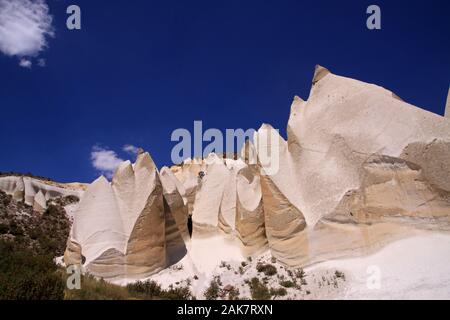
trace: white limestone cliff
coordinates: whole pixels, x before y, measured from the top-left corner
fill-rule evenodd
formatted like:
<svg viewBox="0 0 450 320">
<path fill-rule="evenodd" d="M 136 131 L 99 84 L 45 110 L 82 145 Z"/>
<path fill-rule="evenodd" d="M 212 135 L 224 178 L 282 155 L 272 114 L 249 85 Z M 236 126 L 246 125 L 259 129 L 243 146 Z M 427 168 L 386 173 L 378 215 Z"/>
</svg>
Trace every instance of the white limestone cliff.
<svg viewBox="0 0 450 320">
<path fill-rule="evenodd" d="M 170 185 L 171 177 L 167 177 L 167 170 L 163 171 L 165 192 L 158 171 L 153 161 L 148 153 L 140 153 L 134 165 L 127 161 L 120 164 L 115 173 L 111 184 L 102 176 L 89 186 L 81 200 L 75 216 L 71 237 L 65 257 L 66 265 L 83 263 L 85 270 L 92 274 L 109 280 L 134 279 L 145 277 L 181 259 L 186 251 L 185 244 L 187 237 L 186 225 L 182 225 L 187 219 L 187 213 L 184 209 L 184 203 L 176 188 Z M 171 181 L 174 186 L 176 181 Z"/>
<path fill-rule="evenodd" d="M 9 175 L 11 176 L 4 176 L 0 177 L 0 190 L 3 190 L 4 192 L 13 196 L 14 200 L 24 202 L 28 205 L 34 207 L 36 211 L 41 212 L 41 213 L 47 209 L 47 200 L 55 199 L 59 197 L 74 196 L 80 198 L 84 192 L 85 185 L 81 184 L 65 184 L 24 176 Z"/>
<path fill-rule="evenodd" d="M 135 164 L 124 162 L 119 166 L 111 184 L 101 179 L 88 188 L 75 219 L 73 238 L 68 247 L 67 256 L 74 257 L 80 249 L 88 268 L 108 277 L 143 277 L 187 256 L 199 272 L 209 272 L 222 260 L 238 260 L 267 249 L 282 263 L 292 266 L 303 266 L 326 260 L 367 254 L 395 240 L 412 235 L 423 229 L 446 232 L 450 229 L 450 123 L 448 119 L 408 104 L 393 93 L 379 86 L 335 75 L 319 65 L 315 70 L 309 99 L 294 98 L 287 128 L 287 141 L 269 124 L 262 125 L 253 138 L 255 145 L 247 141 L 242 152 L 242 159 L 231 159 L 211 154 L 205 159 L 186 159 L 182 164 L 158 170 L 148 154 L 140 154 Z M 24 180 L 24 186 L 8 187 L 18 197 L 29 188 Z M 79 235 L 74 231 L 90 221 L 91 226 L 82 227 L 88 235 Z M 108 231 L 102 232 L 95 219 L 107 219 L 101 223 Z M 192 216 L 192 237 L 187 227 L 188 216 Z M 107 217 L 93 214 L 102 210 L 109 213 Z M 257 161 L 250 161 L 252 153 Z M 96 201 L 88 200 L 94 194 Z"/>
</svg>

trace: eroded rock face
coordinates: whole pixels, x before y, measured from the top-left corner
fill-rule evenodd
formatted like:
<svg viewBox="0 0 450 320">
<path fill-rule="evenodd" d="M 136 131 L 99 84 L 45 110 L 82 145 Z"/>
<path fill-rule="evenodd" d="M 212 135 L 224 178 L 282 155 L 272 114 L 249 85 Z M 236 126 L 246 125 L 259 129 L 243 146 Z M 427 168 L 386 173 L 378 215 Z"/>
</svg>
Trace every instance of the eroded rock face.
<svg viewBox="0 0 450 320">
<path fill-rule="evenodd" d="M 242 260 L 245 256 L 242 249 L 242 244 L 235 234 L 236 224 L 236 206 L 237 202 L 236 189 L 236 176 L 240 168 L 246 164 L 241 160 L 224 159 L 215 154 L 210 154 L 204 161 L 205 165 L 202 176 L 200 177 L 193 206 L 192 219 L 193 228 L 189 255 L 196 266 L 200 271 L 207 272 L 222 260 Z"/>
<path fill-rule="evenodd" d="M 279 209 L 291 206 L 304 216 L 306 225 L 293 233 L 300 235 L 296 246 L 280 246 L 282 255 L 280 260 L 288 264 L 303 264 L 372 250 L 398 236 L 414 233 L 417 227 L 447 229 L 450 215 L 448 194 L 450 178 L 449 156 L 450 122 L 444 118 L 413 106 L 404 102 L 391 92 L 377 86 L 334 75 L 322 67 L 317 67 L 308 102 L 296 97 L 292 105 L 288 128 L 288 141 L 280 140 L 280 169 L 277 173 L 267 175 L 268 187 L 277 187 L 263 194 L 264 209 L 267 218 L 269 209 L 265 202 L 279 192 L 288 206 L 278 205 L 272 206 Z M 289 231 L 289 223 L 284 223 L 284 232 Z"/>
<path fill-rule="evenodd" d="M 450 218 L 450 193 L 432 185 L 418 165 L 399 158 L 393 158 L 385 156 L 373 156 L 363 166 L 363 177 L 361 189 L 349 191 L 339 205 L 332 217 L 336 219 L 345 216 L 351 221 L 358 223 L 370 223 L 379 221 L 386 217 L 394 217 L 429 218 L 433 219 Z"/>
<path fill-rule="evenodd" d="M 418 144 L 429 144 L 435 141 L 437 148 L 446 149 L 435 152 L 429 151 L 419 154 L 415 151 L 416 157 L 412 162 L 428 166 L 428 174 L 424 169 L 424 174 L 436 181 L 438 176 L 432 174 L 434 168 L 442 166 L 443 159 L 448 153 L 448 146 L 444 146 L 450 139 L 450 122 L 445 118 L 413 106 L 398 99 L 389 91 L 374 85 L 334 75 L 318 66 L 316 73 L 322 75 L 314 82 L 308 101 L 294 101 L 288 126 L 288 144 L 292 148 L 295 167 L 293 171 L 300 185 L 299 190 L 301 201 L 301 208 L 307 216 L 307 221 L 313 224 L 325 215 L 332 213 L 347 191 L 361 189 L 365 176 L 363 168 L 368 159 L 374 155 L 402 158 L 404 150 Z M 440 188 L 450 180 L 450 171 L 442 170 Z M 309 183 L 300 183 L 305 180 Z M 437 158 L 432 157 L 433 152 Z"/>
<path fill-rule="evenodd" d="M 247 254 L 254 249 L 267 246 L 278 260 L 289 265 L 302 265 L 327 259 L 367 253 L 393 240 L 416 232 L 417 228 L 447 230 L 449 226 L 450 140 L 450 122 L 444 118 L 408 104 L 393 93 L 378 86 L 334 75 L 324 68 L 317 66 L 310 95 L 307 101 L 295 96 L 287 129 L 288 137 L 287 142 L 269 125 L 263 125 L 254 136 L 257 147 L 248 148 L 256 152 L 257 163 L 249 164 L 248 150 L 244 150 L 243 159 L 246 163 L 234 171 L 234 160 L 217 161 L 202 168 L 206 176 L 198 181 L 192 213 L 194 224 L 193 238 L 210 239 L 234 234 L 240 241 L 235 245 Z M 267 163 L 278 163 L 277 171 L 267 170 Z M 274 132 L 272 138 L 267 138 L 267 132 Z M 196 253 L 195 240 L 192 250 Z M 210 155 L 210 160 L 218 156 Z M 188 169 L 177 169 L 182 172 Z"/>
<path fill-rule="evenodd" d="M 186 226 L 181 226 L 187 219 L 187 212 L 184 208 L 183 200 L 177 189 L 172 186 L 176 184 L 173 176 L 168 176 L 166 170 L 163 171 L 163 184 L 153 161 L 148 153 L 140 153 L 134 165 L 127 161 L 122 163 L 115 173 L 111 184 L 102 176 L 89 186 L 81 200 L 75 216 L 73 227 L 66 254 L 68 259 L 67 264 L 80 262 L 80 258 L 75 255 L 79 251 L 85 259 L 83 265 L 89 273 L 111 280 L 143 278 L 181 259 L 185 252 Z"/>
<path fill-rule="evenodd" d="M 111 184 L 102 177 L 89 186 L 78 208 L 67 253 L 68 260 L 76 262 L 83 258 L 88 271 L 108 279 L 141 278 L 177 261 L 188 254 L 200 272 L 215 267 L 221 260 L 239 260 L 267 248 L 279 261 L 292 266 L 304 265 L 324 260 L 368 253 L 393 240 L 413 234 L 423 229 L 450 231 L 450 120 L 410 105 L 389 91 L 374 85 L 334 75 L 324 68 L 317 67 L 308 101 L 294 97 L 287 129 L 287 142 L 269 125 L 263 125 L 254 136 L 255 145 L 249 142 L 244 146 L 241 159 L 226 159 L 213 153 L 205 159 L 187 159 L 183 164 L 158 170 L 147 153 L 140 152 L 136 163 L 124 162 L 119 166 Z M 42 203 L 42 194 L 27 193 L 28 184 L 25 180 L 9 188 L 14 196 L 33 202 Z M 191 238 L 187 227 L 188 216 L 192 216 L 193 229 Z M 268 163 L 277 165 L 276 169 L 266 167 Z M 274 132 L 268 140 L 266 132 Z"/>
<path fill-rule="evenodd" d="M 182 187 L 170 169 L 166 167 L 163 167 L 160 172 L 160 176 L 163 190 L 163 197 L 165 217 L 166 256 L 169 264 L 174 263 L 182 259 L 187 252 L 186 244 L 187 246 L 190 241 L 190 237 L 188 229 L 188 208 L 185 204 L 182 196 L 180 190 Z"/>
<path fill-rule="evenodd" d="M 179 187 L 178 186 L 179 191 L 183 198 L 185 203 L 187 206 L 189 215 L 192 215 L 193 211 L 193 207 L 197 191 L 203 175 L 206 168 L 206 162 L 202 159 L 186 159 L 182 165 L 174 166 L 169 169 L 174 173 L 174 174 L 178 181 Z"/>
<path fill-rule="evenodd" d="M 237 182 L 237 200 L 236 223 L 236 227 L 237 235 L 242 243 L 248 255 L 250 255 L 266 247 L 268 241 L 266 235 L 264 210 L 259 169 L 256 165 L 250 165 L 238 171 Z"/>
<path fill-rule="evenodd" d="M 61 184 L 49 181 L 46 181 L 35 178 L 24 176 L 4 176 L 0 177 L 0 189 L 6 193 L 12 195 L 15 201 L 23 202 L 28 205 L 34 207 L 35 210 L 42 213 L 47 209 L 47 201 L 61 197 L 74 196 L 78 198 L 81 197 L 84 191 L 81 185 L 77 186 L 74 184 Z"/>
<path fill-rule="evenodd" d="M 81 265 L 84 263 L 81 251 L 81 245 L 77 243 L 69 238 L 67 242 L 66 251 L 65 249 L 64 258 L 64 262 L 67 266 L 74 265 Z"/>
</svg>

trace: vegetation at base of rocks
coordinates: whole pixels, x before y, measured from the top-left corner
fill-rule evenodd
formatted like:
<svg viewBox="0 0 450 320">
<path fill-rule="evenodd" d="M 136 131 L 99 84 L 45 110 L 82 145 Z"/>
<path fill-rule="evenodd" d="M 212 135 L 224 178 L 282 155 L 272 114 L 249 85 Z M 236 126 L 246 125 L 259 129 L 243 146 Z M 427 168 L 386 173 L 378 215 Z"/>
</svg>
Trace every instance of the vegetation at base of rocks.
<svg viewBox="0 0 450 320">
<path fill-rule="evenodd" d="M 91 275 L 81 275 L 81 282 L 80 289 L 73 289 L 71 290 L 66 288 L 64 294 L 64 299 L 67 300 L 123 300 L 138 299 L 136 295 L 131 294 L 126 287 L 115 285 L 107 282 L 102 279 L 98 279 Z M 61 276 L 66 280 L 65 270 L 61 268 Z"/>
<path fill-rule="evenodd" d="M 206 300 L 215 300 L 219 298 L 219 296 L 221 289 L 222 283 L 219 276 L 215 276 L 211 281 L 209 286 L 206 290 L 205 289 L 204 296 Z"/>
<path fill-rule="evenodd" d="M 300 269 L 295 270 L 295 277 L 302 279 L 305 278 L 306 274 L 302 268 L 298 268 Z"/>
<path fill-rule="evenodd" d="M 281 287 L 276 289 L 272 288 L 270 290 L 270 294 L 275 298 L 279 296 L 282 297 L 287 295 L 287 290 L 284 288 Z"/>
<path fill-rule="evenodd" d="M 239 274 L 242 275 L 246 272 L 245 271 L 243 267 L 241 266 L 239 266 L 238 271 L 239 269 Z"/>
<path fill-rule="evenodd" d="M 48 254 L 52 254 L 54 257 L 63 255 L 65 250 L 67 238 L 69 237 L 70 229 L 70 223 L 63 207 L 56 205 L 49 205 L 49 206 L 40 218 L 40 223 L 32 229 L 30 237 L 33 239 L 37 239 L 40 244 L 41 250 Z"/>
<path fill-rule="evenodd" d="M 277 271 L 276 267 L 271 264 L 268 264 L 258 263 L 256 266 L 257 271 L 260 272 L 264 273 L 267 276 L 271 276 L 276 274 L 277 272 Z"/>
<path fill-rule="evenodd" d="M 65 283 L 57 272 L 57 268 L 50 255 L 39 255 L 25 246 L 9 241 L 0 240 L 0 300 L 58 300 L 64 298 L 64 293 Z"/>
<path fill-rule="evenodd" d="M 45 212 L 41 214 L 33 210 L 33 208 L 21 202 L 17 202 L 9 195 L 1 191 L 0 192 L 0 238 L 6 241 L 13 242 L 19 246 L 31 249 L 35 254 L 48 255 L 54 257 L 63 255 L 70 230 L 70 222 L 63 207 L 56 204 L 50 204 Z"/>
<path fill-rule="evenodd" d="M 229 290 L 225 290 L 228 288 L 224 288 L 225 292 L 228 293 L 228 300 L 239 300 L 241 299 L 239 295 L 240 295 L 239 289 L 234 287 L 235 286 L 231 286 Z"/>
<path fill-rule="evenodd" d="M 335 272 L 335 276 L 336 278 L 340 278 L 344 280 L 345 282 L 345 274 L 343 272 L 336 270 Z"/>
<path fill-rule="evenodd" d="M 47 206 L 50 205 L 57 205 L 63 207 L 67 205 L 78 203 L 80 200 L 77 196 L 73 195 L 70 195 L 66 196 L 61 196 L 47 201 Z"/>
<path fill-rule="evenodd" d="M 239 294 L 240 295 L 239 289 L 229 284 L 222 288 L 223 284 L 219 276 L 215 276 L 211 281 L 209 287 L 205 290 L 204 294 L 203 294 L 206 300 L 215 300 L 219 299 L 228 300 L 240 300 Z"/>
<path fill-rule="evenodd" d="M 289 288 L 295 287 L 295 283 L 293 281 L 289 280 L 282 280 L 284 281 L 280 281 L 280 284 L 282 287 Z"/>
<path fill-rule="evenodd" d="M 146 281 L 140 281 L 123 286 L 112 284 L 88 274 L 81 277 L 81 288 L 72 290 L 66 289 L 64 297 L 65 300 L 191 300 L 195 299 L 188 286 L 175 287 L 171 286 L 167 289 L 162 289 L 160 285 L 154 281 L 150 280 Z M 61 270 L 61 274 L 63 274 L 65 270 Z"/>
<path fill-rule="evenodd" d="M 220 268 L 226 268 L 227 270 L 231 270 L 231 265 L 226 263 L 225 261 L 221 261 Z"/>
<path fill-rule="evenodd" d="M 271 294 L 269 289 L 266 284 L 265 284 L 258 279 L 258 278 L 254 277 L 249 281 L 249 285 L 252 299 L 255 300 L 267 300 L 271 299 Z"/>
<path fill-rule="evenodd" d="M 140 281 L 133 283 L 127 285 L 127 289 L 129 293 L 134 295 L 134 297 L 142 299 L 163 300 L 193 300 L 194 298 L 190 290 L 189 286 L 185 286 L 175 287 L 172 285 L 167 289 L 162 289 L 160 285 L 154 281 L 149 280 L 144 282 Z"/>
<path fill-rule="evenodd" d="M 163 291 L 160 285 L 154 281 L 147 281 L 143 282 L 141 281 L 137 281 L 137 282 L 129 284 L 127 286 L 128 291 L 140 294 L 142 294 L 148 297 L 159 297 Z"/>
<path fill-rule="evenodd" d="M 33 208 L 21 202 L 17 202 L 9 195 L 0 190 L 0 299 L 41 300 L 64 299 L 65 281 L 57 271 L 57 267 L 52 258 L 64 254 L 66 242 L 70 231 L 70 222 L 66 215 L 64 208 L 57 205 L 50 205 L 43 214 L 33 211 Z"/>
</svg>

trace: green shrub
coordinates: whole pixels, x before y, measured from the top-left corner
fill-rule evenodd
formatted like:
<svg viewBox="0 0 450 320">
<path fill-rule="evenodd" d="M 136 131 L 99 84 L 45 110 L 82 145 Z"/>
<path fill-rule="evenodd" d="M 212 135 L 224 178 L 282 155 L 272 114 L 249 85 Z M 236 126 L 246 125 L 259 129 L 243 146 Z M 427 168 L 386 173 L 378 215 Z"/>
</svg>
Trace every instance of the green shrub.
<svg viewBox="0 0 450 320">
<path fill-rule="evenodd" d="M 0 226 L 0 234 L 7 234 L 9 232 L 9 228 L 8 224 L 5 224 L 1 223 Z"/>
<path fill-rule="evenodd" d="M 239 266 L 239 270 L 238 268 L 239 272 L 239 274 L 243 275 L 244 273 L 245 272 L 243 267 L 241 266 Z"/>
<path fill-rule="evenodd" d="M 192 294 L 188 286 L 180 287 L 173 287 L 172 285 L 166 290 L 162 289 L 160 285 L 154 281 L 150 280 L 144 282 L 140 281 L 127 285 L 128 292 L 136 298 L 144 299 L 157 300 L 188 300 L 193 299 Z"/>
<path fill-rule="evenodd" d="M 277 271 L 276 267 L 271 264 L 266 264 L 258 263 L 256 267 L 256 268 L 258 272 L 262 272 L 267 276 L 271 276 L 276 274 L 277 272 Z"/>
<path fill-rule="evenodd" d="M 238 288 L 233 287 L 228 293 L 228 300 L 239 300 L 239 296 L 240 292 Z"/>
<path fill-rule="evenodd" d="M 157 297 L 161 296 L 162 291 L 161 286 L 154 281 L 148 281 L 144 282 L 140 281 L 136 281 L 138 282 L 132 283 L 127 285 L 127 288 L 130 293 L 135 293 L 144 295 L 149 298 Z"/>
<path fill-rule="evenodd" d="M 270 289 L 270 293 L 271 295 L 276 297 L 277 296 L 286 296 L 287 292 L 288 291 L 284 288 L 281 287 L 277 289 L 272 288 Z"/>
<path fill-rule="evenodd" d="M 167 300 L 193 300 L 194 298 L 188 286 L 180 287 L 175 287 L 175 288 L 171 285 L 168 290 L 163 290 L 161 294 L 160 299 Z"/>
<path fill-rule="evenodd" d="M 300 268 L 295 271 L 295 276 L 298 278 L 303 279 L 306 275 L 306 274 L 302 268 Z"/>
<path fill-rule="evenodd" d="M 271 296 L 269 289 L 265 284 L 260 282 L 258 278 L 255 277 L 250 280 L 250 288 L 251 296 L 253 300 L 268 300 L 272 297 Z"/>
<path fill-rule="evenodd" d="M 57 273 L 57 267 L 53 262 L 51 256 L 38 256 L 31 250 L 13 243 L 0 241 L 0 300 L 58 300 L 64 298 L 64 293 L 65 283 Z"/>
<path fill-rule="evenodd" d="M 295 286 L 295 283 L 293 281 L 287 280 L 283 280 L 285 281 L 281 281 L 280 284 L 282 286 L 286 288 L 291 288 Z"/>
<path fill-rule="evenodd" d="M 127 289 L 127 287 L 123 287 L 106 282 L 102 279 L 98 279 L 91 275 L 81 275 L 81 287 L 78 291 L 77 289 L 72 290 L 66 289 L 64 299 L 67 300 L 120 300 L 137 299 L 141 299 L 141 295 L 136 293 L 130 293 Z M 61 270 L 62 277 L 66 278 L 67 276 L 65 270 Z"/>
<path fill-rule="evenodd" d="M 220 287 L 221 283 L 219 282 L 217 277 L 214 277 L 213 281 L 212 279 L 209 286 L 204 293 L 205 299 L 208 300 L 216 300 L 219 296 L 220 291 Z"/>
</svg>

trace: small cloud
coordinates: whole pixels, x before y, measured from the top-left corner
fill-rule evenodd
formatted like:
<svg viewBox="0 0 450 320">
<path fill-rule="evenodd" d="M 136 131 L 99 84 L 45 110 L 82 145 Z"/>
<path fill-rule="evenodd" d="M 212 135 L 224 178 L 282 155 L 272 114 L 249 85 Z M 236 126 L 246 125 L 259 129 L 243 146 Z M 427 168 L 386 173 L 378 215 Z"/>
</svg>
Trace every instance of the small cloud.
<svg viewBox="0 0 450 320">
<path fill-rule="evenodd" d="M 42 59 L 38 59 L 37 65 L 40 67 L 45 67 L 46 65 L 46 60 L 41 58 Z"/>
<path fill-rule="evenodd" d="M 98 146 L 94 146 L 91 151 L 91 158 L 92 166 L 103 174 L 108 178 L 112 177 L 116 169 L 123 160 L 117 156 L 116 152 Z"/>
<path fill-rule="evenodd" d="M 22 67 L 30 69 L 32 66 L 32 62 L 30 60 L 23 58 L 19 61 L 19 65 Z"/>
<path fill-rule="evenodd" d="M 133 145 L 127 144 L 123 146 L 122 150 L 132 155 L 136 155 L 138 152 L 138 150 L 139 148 Z"/>
<path fill-rule="evenodd" d="M 8 56 L 15 56 L 21 59 L 20 65 L 22 66 L 22 61 L 25 57 L 31 64 L 30 57 L 36 57 L 44 50 L 48 47 L 47 37 L 54 37 L 54 29 L 52 23 L 53 19 L 49 12 L 49 8 L 45 0 L 0 0 L 0 52 Z"/>
</svg>

